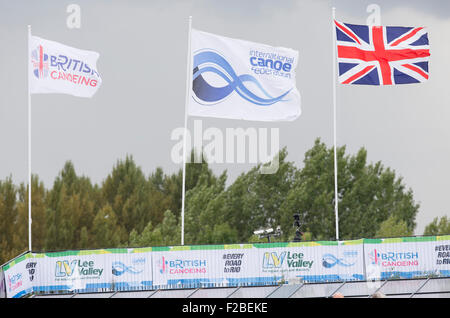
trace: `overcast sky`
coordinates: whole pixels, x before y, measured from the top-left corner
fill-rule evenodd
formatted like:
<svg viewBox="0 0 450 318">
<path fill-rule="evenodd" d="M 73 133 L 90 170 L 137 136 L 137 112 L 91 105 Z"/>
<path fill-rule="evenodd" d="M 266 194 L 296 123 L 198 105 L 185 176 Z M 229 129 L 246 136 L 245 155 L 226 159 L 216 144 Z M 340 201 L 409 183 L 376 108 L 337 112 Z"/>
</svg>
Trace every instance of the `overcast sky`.
<svg viewBox="0 0 450 318">
<path fill-rule="evenodd" d="M 48 189 L 67 160 L 72 160 L 78 174 L 89 176 L 94 183 L 101 183 L 117 161 L 130 153 L 147 176 L 160 166 L 168 173 L 177 171 L 182 166 L 171 161 L 171 151 L 176 143 L 170 139 L 173 129 L 184 126 L 184 119 L 188 18 L 192 14 L 194 28 L 215 34 L 299 50 L 297 85 L 302 97 L 302 115 L 294 122 L 264 123 L 208 118 L 202 118 L 203 128 L 216 127 L 225 132 L 225 128 L 256 127 L 279 128 L 281 147 L 287 146 L 289 159 L 301 167 L 305 153 L 319 136 L 328 146 L 333 146 L 332 52 L 331 6 L 336 6 L 336 19 L 349 23 L 365 24 L 369 14 L 365 10 L 370 3 L 380 5 L 382 25 L 428 27 L 431 48 L 430 81 L 421 84 L 380 87 L 339 86 L 337 90 L 337 145 L 347 145 L 347 153 L 354 154 L 362 147 L 367 148 L 369 163 L 380 161 L 403 178 L 405 186 L 413 190 L 415 200 L 421 205 L 415 234 L 422 234 L 425 226 L 438 216 L 450 215 L 450 208 L 446 201 L 450 187 L 450 23 L 450 0 L 359 1 L 349 0 L 322 1 L 314 0 L 256 0 L 102 1 L 98 0 L 48 1 L 0 0 L 0 146 L 0 180 L 11 175 L 15 183 L 26 182 L 27 175 L 27 24 L 35 35 L 81 49 L 92 50 L 101 53 L 97 65 L 103 80 L 102 86 L 92 100 L 64 95 L 32 95 L 32 171 L 40 177 Z M 248 164 L 215 164 L 211 166 L 217 174 L 227 169 L 230 181 L 254 165 Z M 69 29 L 66 24 L 68 5 L 75 3 L 81 7 L 81 29 Z M 188 127 L 192 129 L 194 118 L 189 118 Z"/>
</svg>

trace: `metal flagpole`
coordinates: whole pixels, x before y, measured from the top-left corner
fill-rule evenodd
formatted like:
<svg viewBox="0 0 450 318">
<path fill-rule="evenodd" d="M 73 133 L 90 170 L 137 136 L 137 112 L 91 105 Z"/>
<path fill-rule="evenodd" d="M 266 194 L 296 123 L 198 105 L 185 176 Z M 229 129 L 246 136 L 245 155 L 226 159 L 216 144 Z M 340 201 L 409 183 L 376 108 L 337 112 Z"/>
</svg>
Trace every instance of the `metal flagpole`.
<svg viewBox="0 0 450 318">
<path fill-rule="evenodd" d="M 29 62 L 30 57 L 29 55 L 30 51 L 31 29 L 31 25 L 28 25 L 28 43 L 27 48 L 28 46 L 27 59 L 27 68 L 28 72 L 27 76 L 28 82 L 28 221 L 29 251 L 32 252 L 32 229 L 31 206 L 31 193 L 32 189 L 31 178 L 32 180 L 31 171 L 31 104 L 30 81 L 30 60 Z"/>
<path fill-rule="evenodd" d="M 185 126 L 184 132 L 183 143 L 184 141 L 183 150 L 183 155 L 182 190 L 182 199 L 181 222 L 181 245 L 184 245 L 184 221 L 185 199 L 185 190 L 186 168 L 186 159 L 187 153 L 186 149 L 187 133 L 187 125 L 188 113 L 187 109 L 191 94 L 192 80 L 192 68 L 191 45 L 191 38 L 192 20 L 192 16 L 189 16 L 188 46 L 187 63 L 187 73 L 186 92 L 185 109 L 184 128 Z"/>
<path fill-rule="evenodd" d="M 334 123 L 334 171 L 335 193 L 335 207 L 336 239 L 338 242 L 339 238 L 339 228 L 338 205 L 338 186 L 337 179 L 338 181 L 337 175 L 338 171 L 337 170 L 338 165 L 337 164 L 337 153 L 336 130 L 336 85 L 337 87 L 336 80 L 336 33 L 334 24 L 335 18 L 335 6 L 332 9 L 332 18 L 333 54 L 333 107 L 334 119 L 333 117 Z"/>
</svg>

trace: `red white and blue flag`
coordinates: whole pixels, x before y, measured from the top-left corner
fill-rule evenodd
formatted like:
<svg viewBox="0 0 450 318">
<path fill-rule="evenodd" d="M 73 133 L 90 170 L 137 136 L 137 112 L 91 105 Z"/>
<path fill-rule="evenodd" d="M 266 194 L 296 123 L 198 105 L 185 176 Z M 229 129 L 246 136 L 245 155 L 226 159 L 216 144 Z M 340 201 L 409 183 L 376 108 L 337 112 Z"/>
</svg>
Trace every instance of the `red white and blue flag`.
<svg viewBox="0 0 450 318">
<path fill-rule="evenodd" d="M 427 31 L 424 27 L 400 27 L 356 25 L 335 21 L 337 51 L 339 75 L 339 82 L 343 84 L 382 85 L 389 85 L 419 83 L 429 79 L 429 62 L 430 50 Z"/>
</svg>

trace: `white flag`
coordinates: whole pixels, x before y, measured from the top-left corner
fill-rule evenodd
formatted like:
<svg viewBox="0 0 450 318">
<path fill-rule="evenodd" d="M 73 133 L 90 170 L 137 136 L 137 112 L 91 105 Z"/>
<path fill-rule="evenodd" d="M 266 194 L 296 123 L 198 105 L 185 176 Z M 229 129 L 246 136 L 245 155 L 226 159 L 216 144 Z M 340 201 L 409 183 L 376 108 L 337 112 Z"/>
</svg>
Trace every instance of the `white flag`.
<svg viewBox="0 0 450 318">
<path fill-rule="evenodd" d="M 188 105 L 188 114 L 192 116 L 198 116 L 263 121 L 293 121 L 301 115 L 300 94 L 296 87 L 295 71 L 298 61 L 298 52 L 292 49 L 272 46 L 224 37 L 192 29 L 191 46 L 191 51 L 193 63 L 192 96 Z"/>
<path fill-rule="evenodd" d="M 81 97 L 92 97 L 101 85 L 101 78 L 97 70 L 96 63 L 99 56 L 97 52 L 82 50 L 67 46 L 59 43 L 34 36 L 30 36 L 29 41 L 29 77 L 30 93 L 59 93 L 68 94 Z"/>
</svg>

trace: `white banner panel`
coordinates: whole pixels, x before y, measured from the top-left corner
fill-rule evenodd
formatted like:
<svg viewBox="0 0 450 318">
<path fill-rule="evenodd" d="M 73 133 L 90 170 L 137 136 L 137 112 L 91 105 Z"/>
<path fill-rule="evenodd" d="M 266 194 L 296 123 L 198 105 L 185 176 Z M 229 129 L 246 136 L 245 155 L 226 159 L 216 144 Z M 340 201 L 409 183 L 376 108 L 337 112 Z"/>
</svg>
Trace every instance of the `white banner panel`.
<svg viewBox="0 0 450 318">
<path fill-rule="evenodd" d="M 39 263 L 40 269 L 39 280 L 36 284 L 37 291 L 76 291 L 80 290 L 87 291 L 97 291 L 103 288 L 109 288 L 113 282 L 112 271 L 112 254 L 96 254 L 96 252 L 82 251 L 69 251 L 60 253 L 45 253 L 43 258 L 36 259 Z"/>
<path fill-rule="evenodd" d="M 259 250 L 254 248 L 252 244 L 236 244 L 234 245 L 222 245 L 215 249 L 211 249 L 207 246 L 199 246 L 192 249 L 188 247 L 183 250 L 179 250 L 180 247 L 176 247 L 170 248 L 164 251 L 155 251 L 152 253 L 153 259 L 153 271 L 154 285 L 166 288 L 173 288 L 178 286 L 195 287 L 234 286 L 257 285 L 263 284 L 268 280 L 261 276 L 258 269 L 259 255 Z M 272 276 L 269 281 L 273 281 Z"/>
<path fill-rule="evenodd" d="M 328 250 L 324 248 L 321 252 L 321 270 L 324 276 L 325 280 L 329 281 L 358 280 L 364 280 L 364 271 L 363 248 L 363 240 L 358 240 L 354 241 L 349 241 L 339 242 L 339 245 L 334 247 L 334 254 L 332 249 Z"/>
<path fill-rule="evenodd" d="M 171 286 L 171 288 L 183 286 L 185 287 L 196 286 L 208 286 L 211 284 L 221 283 L 220 279 L 215 279 L 221 267 L 221 261 L 217 256 L 217 251 L 213 250 L 173 250 L 171 251 L 162 251 L 152 252 L 153 262 L 153 281 L 154 285 Z"/>
<path fill-rule="evenodd" d="M 307 282 L 341 281 L 344 280 L 362 280 L 364 276 L 364 266 L 362 256 L 362 240 L 361 244 L 343 245 L 320 245 L 316 243 L 290 243 L 285 247 L 261 248 L 259 254 L 259 265 L 261 276 L 269 278 L 270 277 L 287 282 L 300 279 Z"/>
<path fill-rule="evenodd" d="M 405 239 L 394 239 L 366 240 L 364 245 L 366 269 L 367 275 L 372 279 L 376 279 L 378 274 L 380 279 L 405 278 L 423 277 L 430 275 L 436 275 L 441 273 L 448 274 L 450 269 L 449 264 L 445 264 L 445 250 L 449 244 L 448 241 L 433 241 L 429 238 L 425 237 L 423 238 L 411 239 L 408 241 L 402 241 Z"/>
<path fill-rule="evenodd" d="M 32 254 L 26 254 L 21 256 L 16 259 L 11 263 L 4 267 L 4 274 L 5 280 L 6 294 L 8 298 L 16 298 L 21 297 L 32 292 L 36 277 L 36 275 L 39 270 L 38 263 Z"/>
<path fill-rule="evenodd" d="M 445 276 L 450 277 L 450 236 L 448 236 L 449 240 L 445 240 L 432 242 L 431 246 L 433 250 L 432 254 L 433 256 L 432 260 L 434 264 L 434 268 L 437 274 L 441 276 Z"/>
<path fill-rule="evenodd" d="M 152 256 L 150 251 L 142 252 L 138 249 L 133 250 L 129 249 L 128 253 L 115 253 L 108 256 L 111 260 L 112 281 L 113 285 L 110 289 L 117 290 L 121 290 L 152 289 Z"/>
<path fill-rule="evenodd" d="M 351 242 L 342 242 L 330 245 L 322 245 L 314 243 L 248 244 L 245 249 L 236 247 L 220 249 L 191 249 L 179 250 L 175 248 L 164 251 L 153 252 L 153 269 L 154 285 L 172 288 L 179 286 L 231 286 L 264 285 L 300 279 L 304 281 L 313 282 L 352 280 L 364 280 L 363 248 L 362 240 Z"/>
<path fill-rule="evenodd" d="M 382 239 L 364 239 L 352 241 L 249 244 L 189 246 L 81 251 L 70 251 L 40 254 L 26 253 L 3 266 L 4 283 L 7 298 L 22 297 L 34 291 L 38 293 L 61 292 L 84 292 L 140 290 L 148 290 L 162 288 L 184 288 L 270 285 L 302 281 L 307 282 L 330 282 L 354 280 L 369 281 L 391 279 L 437 276 L 450 277 L 450 236 Z"/>
<path fill-rule="evenodd" d="M 226 249 L 217 251 L 217 256 L 220 260 L 221 264 L 220 271 L 215 274 L 216 278 L 222 277 L 223 279 L 224 286 L 241 286 L 252 285 L 260 283 L 258 274 L 255 270 L 256 262 L 258 258 L 258 251 L 249 245 L 248 248 L 242 249 L 226 248 Z"/>
</svg>

